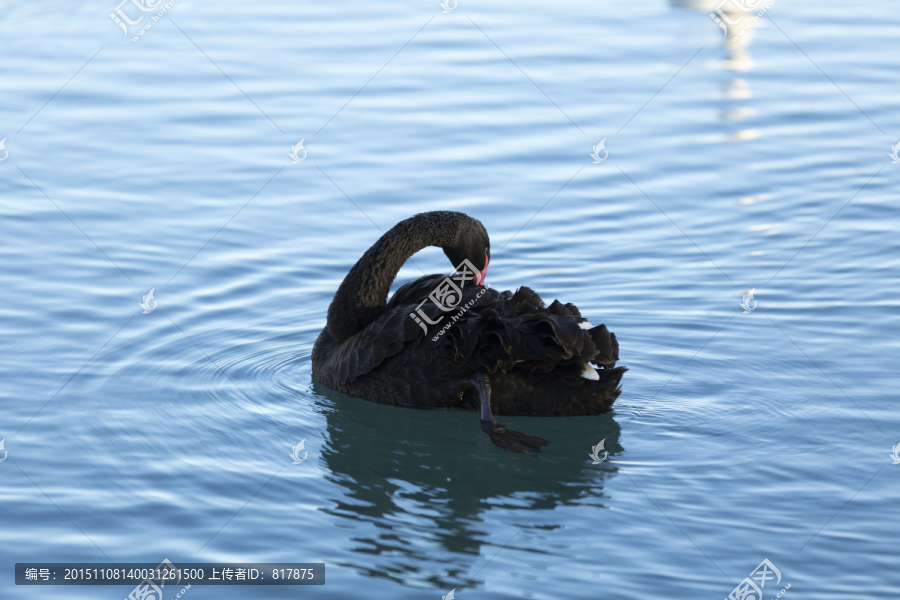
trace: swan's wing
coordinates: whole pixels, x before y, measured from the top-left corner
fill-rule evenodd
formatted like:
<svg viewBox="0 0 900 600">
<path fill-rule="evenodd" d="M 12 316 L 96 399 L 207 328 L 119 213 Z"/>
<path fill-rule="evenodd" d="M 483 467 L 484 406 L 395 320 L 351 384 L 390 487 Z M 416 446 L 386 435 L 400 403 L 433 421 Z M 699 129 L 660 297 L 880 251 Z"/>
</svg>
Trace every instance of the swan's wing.
<svg viewBox="0 0 900 600">
<path fill-rule="evenodd" d="M 387 359 L 396 355 L 407 347 L 414 348 L 426 340 L 426 335 L 421 328 L 409 315 L 415 310 L 415 305 L 406 305 L 402 304 L 384 312 L 362 330 L 341 344 L 331 359 L 339 384 L 349 383 L 368 373 L 380 365 Z M 432 320 L 436 320 L 439 309 L 429 302 L 423 309 Z M 429 332 L 439 330 L 438 325 L 429 326 Z"/>
<path fill-rule="evenodd" d="M 436 341 L 432 340 L 457 311 L 443 312 L 429 300 L 429 296 L 447 275 L 432 275 L 418 279 L 403 286 L 396 291 L 383 313 L 374 319 L 362 330 L 341 344 L 330 359 L 340 384 L 346 384 L 371 371 L 388 359 L 404 351 L 412 356 L 420 346 L 431 347 L 430 353 L 443 342 L 443 337 Z M 468 285 L 463 290 L 461 306 L 485 288 Z M 433 324 L 426 322 L 427 334 L 410 314 L 417 314 L 417 307 Z M 488 305 L 501 294 L 493 290 L 487 290 L 482 298 Z M 451 348 L 447 348 L 438 351 L 455 357 Z M 469 318 L 477 315 L 466 313 Z"/>
<path fill-rule="evenodd" d="M 523 286 L 514 293 L 475 286 L 465 286 L 460 307 L 472 302 L 471 307 L 460 315 L 458 311 L 443 312 L 427 298 L 446 275 L 435 275 L 421 278 L 398 289 L 383 312 L 361 331 L 341 344 L 329 360 L 338 384 L 347 384 L 368 373 L 390 358 L 402 353 L 411 358 L 438 360 L 450 372 L 506 372 L 519 368 L 545 373 L 560 367 L 580 382 L 585 362 L 608 366 L 618 361 L 618 342 L 603 324 L 585 331 L 581 326 L 582 318 L 576 306 L 555 301 L 548 307 L 533 290 Z M 413 313 L 425 322 L 427 333 L 413 317 Z M 438 337 L 444 326 L 451 327 Z"/>
<path fill-rule="evenodd" d="M 573 377 L 580 379 L 586 362 L 609 364 L 618 359 L 618 346 L 614 338 L 603 325 L 586 330 L 581 327 L 582 318 L 576 306 L 555 301 L 546 307 L 538 294 L 525 286 L 513 293 L 507 291 L 477 303 L 434 345 L 440 345 L 453 362 L 464 363 L 468 370 L 491 373 L 506 372 L 518 368 L 545 373 L 564 365 Z M 429 339 L 425 345 L 433 345 Z"/>
<path fill-rule="evenodd" d="M 388 311 L 400 305 L 409 304 L 417 305 L 423 300 L 427 298 L 447 275 L 429 275 L 407 283 L 400 287 L 393 295 L 387 305 Z"/>
</svg>

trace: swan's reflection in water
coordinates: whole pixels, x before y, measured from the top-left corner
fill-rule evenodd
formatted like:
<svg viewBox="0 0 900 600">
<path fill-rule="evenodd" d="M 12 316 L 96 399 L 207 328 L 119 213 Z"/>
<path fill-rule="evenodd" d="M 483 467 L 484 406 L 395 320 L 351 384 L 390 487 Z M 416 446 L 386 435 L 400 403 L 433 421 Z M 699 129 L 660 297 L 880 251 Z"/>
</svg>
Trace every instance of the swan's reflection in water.
<svg viewBox="0 0 900 600">
<path fill-rule="evenodd" d="M 541 510 L 541 531 L 572 524 L 571 518 L 553 517 L 554 508 L 584 504 L 590 511 L 604 508 L 603 482 L 618 470 L 608 461 L 593 466 L 588 455 L 592 446 L 603 440 L 611 456 L 623 451 L 619 443 L 620 427 L 611 416 L 551 418 L 500 418 L 500 422 L 552 442 L 538 458 L 500 450 L 480 430 L 477 412 L 421 410 L 388 406 L 349 397 L 313 382 L 313 391 L 323 396 L 316 404 L 327 420 L 321 465 L 327 478 L 339 486 L 326 512 L 344 519 L 376 525 L 376 529 L 349 527 L 366 533 L 350 538 L 351 551 L 360 555 L 358 562 L 344 563 L 366 575 L 431 587 L 459 589 L 485 563 L 483 545 L 503 546 L 510 537 L 491 530 L 490 522 L 508 517 L 511 510 L 522 512 L 515 522 L 526 523 L 536 511 Z"/>
</svg>

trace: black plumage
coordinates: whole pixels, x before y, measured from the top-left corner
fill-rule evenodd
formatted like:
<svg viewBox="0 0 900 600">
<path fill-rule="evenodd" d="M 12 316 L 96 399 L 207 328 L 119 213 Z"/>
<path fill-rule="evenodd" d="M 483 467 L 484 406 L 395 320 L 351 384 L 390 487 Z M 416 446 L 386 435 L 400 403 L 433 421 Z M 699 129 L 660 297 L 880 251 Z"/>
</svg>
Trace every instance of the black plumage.
<svg viewBox="0 0 900 600">
<path fill-rule="evenodd" d="M 555 301 L 548 306 L 528 287 L 502 292 L 479 285 L 479 274 L 465 284 L 454 311 L 445 312 L 428 297 L 448 276 L 429 275 L 401 286 L 388 303 L 386 298 L 394 278 L 406 260 L 425 246 L 440 246 L 455 267 L 466 259 L 480 272 L 486 271 L 490 256 L 489 236 L 480 222 L 459 212 L 439 211 L 419 214 L 396 225 L 376 242 L 348 273 L 329 307 L 327 325 L 317 339 L 312 355 L 313 377 L 326 386 L 354 396 L 389 404 L 429 408 L 458 408 L 481 409 L 482 428 L 499 447 L 535 455 L 548 442 L 509 430 L 495 423 L 492 414 L 555 416 L 590 415 L 607 412 L 620 393 L 619 383 L 626 368 L 614 366 L 619 357 L 616 336 L 603 325 L 589 328 L 576 306 Z M 434 324 L 423 331 L 421 312 Z"/>
</svg>

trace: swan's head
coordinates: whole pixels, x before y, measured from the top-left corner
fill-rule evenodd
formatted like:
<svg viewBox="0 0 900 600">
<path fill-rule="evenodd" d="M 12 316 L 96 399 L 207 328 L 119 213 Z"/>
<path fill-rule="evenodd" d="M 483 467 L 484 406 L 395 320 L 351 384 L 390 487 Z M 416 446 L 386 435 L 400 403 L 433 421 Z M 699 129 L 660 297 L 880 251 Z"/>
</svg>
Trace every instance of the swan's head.
<svg viewBox="0 0 900 600">
<path fill-rule="evenodd" d="M 459 266 L 466 259 L 474 265 L 477 271 L 475 275 L 476 284 L 484 286 L 490 255 L 490 242 L 488 234 L 481 222 L 468 216 L 460 225 L 454 244 L 450 247 L 443 247 L 444 252 L 454 267 Z"/>
</svg>

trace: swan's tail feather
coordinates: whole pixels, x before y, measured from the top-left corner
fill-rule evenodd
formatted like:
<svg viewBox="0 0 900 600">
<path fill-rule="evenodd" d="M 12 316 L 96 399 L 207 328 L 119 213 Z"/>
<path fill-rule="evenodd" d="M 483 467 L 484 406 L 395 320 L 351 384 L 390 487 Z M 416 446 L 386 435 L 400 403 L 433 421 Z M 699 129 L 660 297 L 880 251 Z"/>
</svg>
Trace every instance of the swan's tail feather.
<svg viewBox="0 0 900 600">
<path fill-rule="evenodd" d="M 592 341 L 597 350 L 597 355 L 590 361 L 596 364 L 604 366 L 609 365 L 614 365 L 618 360 L 618 344 L 615 334 L 608 331 L 605 325 L 600 325 L 588 330 Z"/>
<path fill-rule="evenodd" d="M 571 314 L 559 315 L 551 313 L 552 306 L 529 315 L 504 316 L 492 310 L 481 311 L 482 326 L 476 329 L 463 327 L 448 330 L 448 340 L 455 348 L 455 354 L 461 358 L 468 357 L 468 367 L 491 373 L 519 368 L 540 372 L 548 372 L 563 365 L 575 365 L 579 374 L 584 364 L 594 362 L 599 365 L 612 365 L 618 358 L 618 346 L 614 336 L 602 325 L 589 330 L 584 329 L 579 325 L 584 320 Z M 566 309 L 564 305 L 558 304 L 555 309 Z"/>
</svg>

